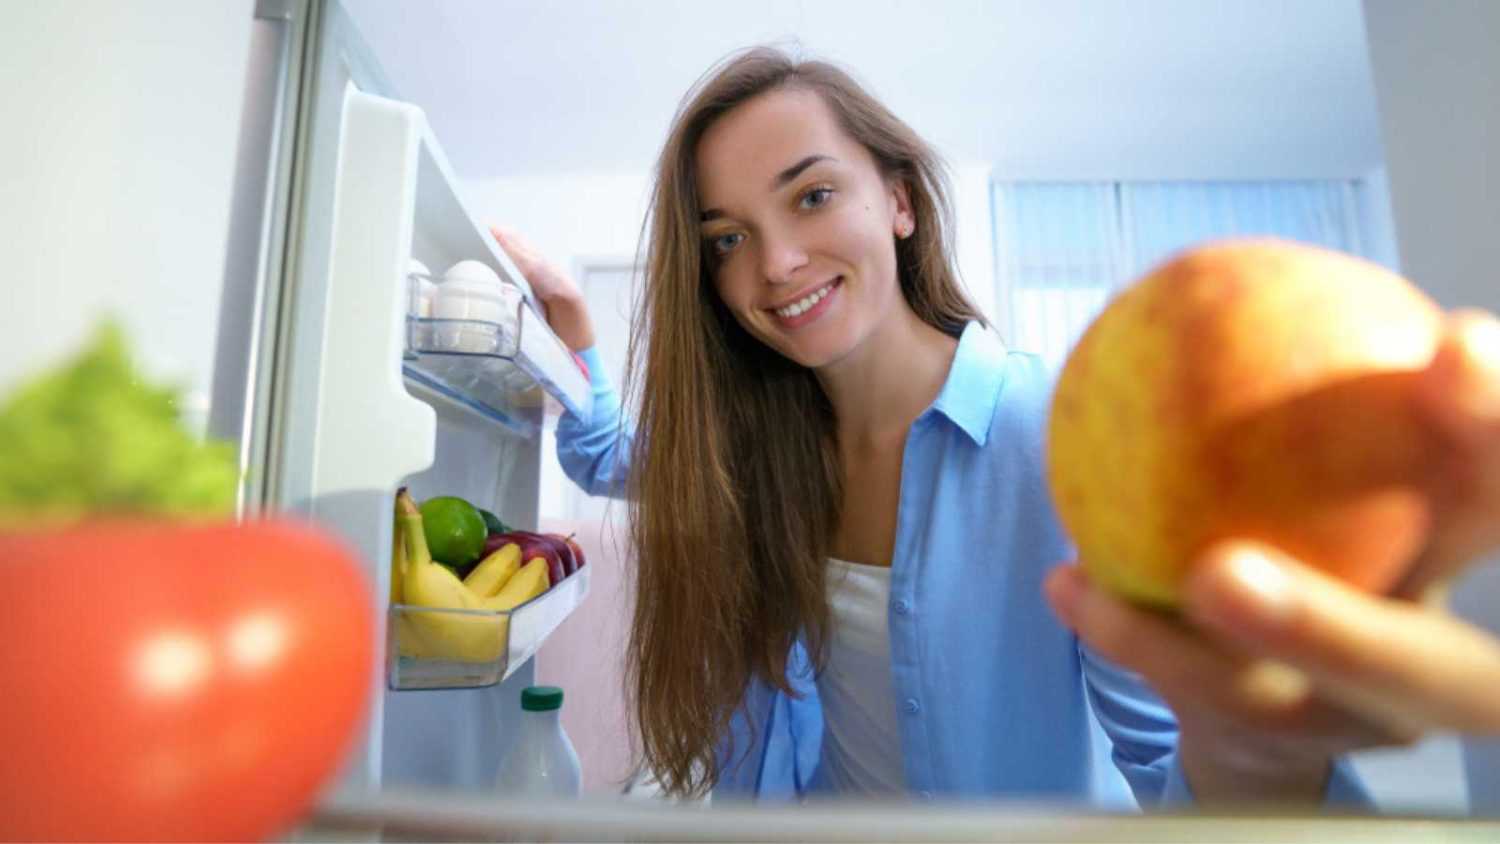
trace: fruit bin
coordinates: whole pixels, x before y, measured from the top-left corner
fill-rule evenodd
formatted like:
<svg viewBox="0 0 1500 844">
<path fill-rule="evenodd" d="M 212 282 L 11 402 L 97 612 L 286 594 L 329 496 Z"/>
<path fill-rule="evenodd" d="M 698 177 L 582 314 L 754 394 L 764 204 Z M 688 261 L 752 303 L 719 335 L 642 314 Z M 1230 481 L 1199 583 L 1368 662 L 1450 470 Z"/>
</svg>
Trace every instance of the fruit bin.
<svg viewBox="0 0 1500 844">
<path fill-rule="evenodd" d="M 545 640 L 588 596 L 591 567 L 584 566 L 528 602 L 508 611 L 441 609 L 403 604 L 390 605 L 387 615 L 387 683 L 392 691 L 488 687 L 503 681 L 535 654 Z M 442 658 L 425 654 L 433 630 L 458 633 L 470 648 L 464 659 Z"/>
<path fill-rule="evenodd" d="M 537 434 L 545 410 L 553 415 L 564 409 L 583 415 L 592 403 L 589 383 L 559 339 L 546 328 L 544 322 L 516 291 L 514 299 L 515 317 L 501 322 L 407 316 L 406 346 L 402 366 L 406 379 L 463 405 L 527 437 Z"/>
</svg>

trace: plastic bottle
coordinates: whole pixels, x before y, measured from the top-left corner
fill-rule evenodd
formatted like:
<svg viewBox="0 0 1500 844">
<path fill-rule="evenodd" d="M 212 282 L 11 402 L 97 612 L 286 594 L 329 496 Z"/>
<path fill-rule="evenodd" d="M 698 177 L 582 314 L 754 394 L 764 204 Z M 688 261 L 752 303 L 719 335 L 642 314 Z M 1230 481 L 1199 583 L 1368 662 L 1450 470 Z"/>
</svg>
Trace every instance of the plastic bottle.
<svg viewBox="0 0 1500 844">
<path fill-rule="evenodd" d="M 501 760 L 496 780 L 496 789 L 508 797 L 531 796 L 561 798 L 577 798 L 581 792 L 581 770 L 576 752 L 560 722 L 560 712 L 563 700 L 563 689 L 551 686 L 531 686 L 522 691 L 520 724 L 512 744 Z"/>
</svg>

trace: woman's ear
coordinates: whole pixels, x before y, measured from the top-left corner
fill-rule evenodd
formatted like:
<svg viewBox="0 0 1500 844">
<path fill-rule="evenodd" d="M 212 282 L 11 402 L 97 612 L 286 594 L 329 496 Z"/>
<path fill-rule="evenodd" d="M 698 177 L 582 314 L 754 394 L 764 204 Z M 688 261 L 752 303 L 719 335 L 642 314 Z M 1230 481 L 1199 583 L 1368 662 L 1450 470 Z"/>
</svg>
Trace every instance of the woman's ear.
<svg viewBox="0 0 1500 844">
<path fill-rule="evenodd" d="M 904 239 L 910 236 L 915 230 L 916 222 L 909 195 L 909 190 L 906 181 L 898 178 L 891 182 L 890 188 L 894 211 L 893 218 L 893 229 L 895 236 L 899 239 Z"/>
</svg>

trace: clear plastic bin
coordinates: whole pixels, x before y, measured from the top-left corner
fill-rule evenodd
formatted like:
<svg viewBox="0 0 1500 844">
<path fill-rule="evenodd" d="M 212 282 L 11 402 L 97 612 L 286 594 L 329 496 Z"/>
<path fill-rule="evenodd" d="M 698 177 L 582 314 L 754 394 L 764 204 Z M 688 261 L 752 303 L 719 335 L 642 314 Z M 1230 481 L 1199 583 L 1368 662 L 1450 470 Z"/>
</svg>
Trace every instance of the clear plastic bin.
<svg viewBox="0 0 1500 844">
<path fill-rule="evenodd" d="M 509 611 L 441 609 L 402 604 L 390 605 L 387 615 L 387 681 L 392 690 L 472 688 L 499 684 L 536 652 L 545 640 L 587 597 L 591 568 L 586 565 L 533 599 Z"/>
</svg>

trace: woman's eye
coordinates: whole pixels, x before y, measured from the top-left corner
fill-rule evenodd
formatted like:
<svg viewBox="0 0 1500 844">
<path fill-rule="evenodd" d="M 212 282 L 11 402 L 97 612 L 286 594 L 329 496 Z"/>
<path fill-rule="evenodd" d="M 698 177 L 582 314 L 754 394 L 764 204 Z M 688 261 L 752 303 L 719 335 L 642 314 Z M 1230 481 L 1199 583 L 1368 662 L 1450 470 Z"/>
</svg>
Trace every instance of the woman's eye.
<svg viewBox="0 0 1500 844">
<path fill-rule="evenodd" d="M 713 238 L 709 241 L 713 252 L 717 255 L 721 256 L 726 254 L 734 248 L 743 239 L 743 235 L 739 233 L 727 233 Z"/>
<path fill-rule="evenodd" d="M 832 188 L 816 188 L 803 195 L 800 201 L 800 207 L 806 209 L 810 209 L 818 207 L 824 204 L 830 199 L 833 192 Z"/>
</svg>

